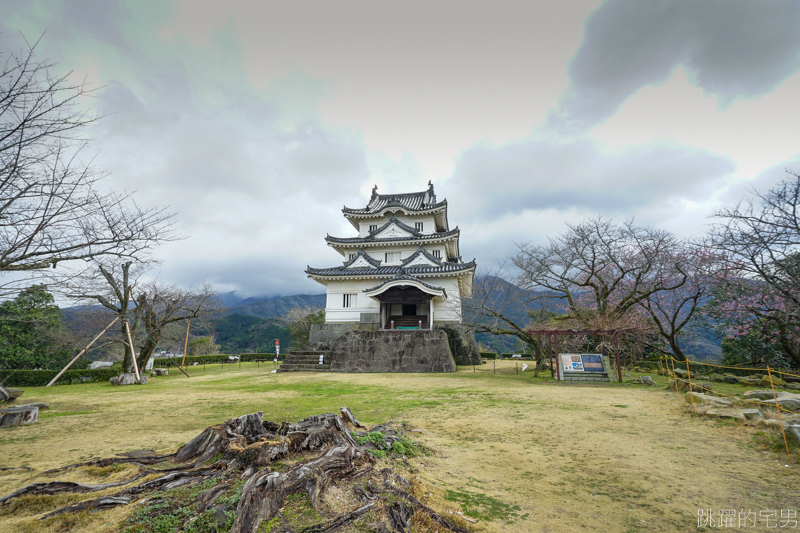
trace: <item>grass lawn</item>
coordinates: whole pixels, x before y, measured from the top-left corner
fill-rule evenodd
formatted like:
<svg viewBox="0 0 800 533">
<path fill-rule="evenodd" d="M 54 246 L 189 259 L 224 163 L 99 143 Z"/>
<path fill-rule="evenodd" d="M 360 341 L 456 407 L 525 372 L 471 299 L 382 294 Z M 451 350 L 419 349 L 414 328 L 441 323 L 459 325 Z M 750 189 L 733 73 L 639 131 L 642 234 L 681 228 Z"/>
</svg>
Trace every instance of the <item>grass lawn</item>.
<svg viewBox="0 0 800 533">
<path fill-rule="evenodd" d="M 290 421 L 348 406 L 363 423 L 406 422 L 420 429 L 416 438 L 437 451 L 436 455 L 413 459 L 411 465 L 427 477 L 456 508 L 477 519 L 476 530 L 534 532 L 589 531 L 695 531 L 699 509 L 760 511 L 798 509 L 800 498 L 800 464 L 760 444 L 775 438 L 735 424 L 726 425 L 688 414 L 685 403 L 666 389 L 614 384 L 582 385 L 557 383 L 548 377 L 534 378 L 530 370 L 517 374 L 515 362 L 504 360 L 478 368 L 462 367 L 454 374 L 405 374 L 271 373 L 272 365 L 245 364 L 188 368 L 190 379 L 173 370 L 168 377 L 151 378 L 147 386 L 113 387 L 104 383 L 27 389 L 18 402 L 41 401 L 51 404 L 35 425 L 0 430 L 0 497 L 32 482 L 54 480 L 41 474 L 47 469 L 145 447 L 168 454 L 209 426 L 248 412 L 263 411 L 265 420 Z M 101 513 L 64 531 L 117 531 L 124 516 L 134 510 L 123 508 Z M 0 531 L 41 531 L 19 506 L 0 507 Z M 96 484 L 125 478 L 131 473 L 122 469 L 101 481 L 84 472 L 68 471 L 57 479 Z M 45 502 L 40 512 L 56 507 Z"/>
</svg>

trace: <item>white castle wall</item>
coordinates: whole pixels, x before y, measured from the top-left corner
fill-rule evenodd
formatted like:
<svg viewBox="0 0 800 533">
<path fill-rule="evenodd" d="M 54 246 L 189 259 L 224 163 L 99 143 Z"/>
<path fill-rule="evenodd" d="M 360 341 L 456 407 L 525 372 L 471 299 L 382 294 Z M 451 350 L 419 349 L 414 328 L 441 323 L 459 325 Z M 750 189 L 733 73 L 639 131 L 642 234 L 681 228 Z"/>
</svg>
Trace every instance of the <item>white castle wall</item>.
<svg viewBox="0 0 800 533">
<path fill-rule="evenodd" d="M 360 322 L 361 313 L 379 313 L 380 305 L 378 301 L 364 294 L 363 290 L 377 286 L 382 280 L 351 280 L 331 281 L 327 283 L 326 323 L 347 322 Z M 460 322 L 460 306 L 458 280 L 454 277 L 430 278 L 419 278 L 431 285 L 444 288 L 447 294 L 447 300 L 443 302 L 434 300 L 434 322 Z M 355 307 L 343 308 L 344 299 L 343 294 L 355 294 Z"/>
</svg>

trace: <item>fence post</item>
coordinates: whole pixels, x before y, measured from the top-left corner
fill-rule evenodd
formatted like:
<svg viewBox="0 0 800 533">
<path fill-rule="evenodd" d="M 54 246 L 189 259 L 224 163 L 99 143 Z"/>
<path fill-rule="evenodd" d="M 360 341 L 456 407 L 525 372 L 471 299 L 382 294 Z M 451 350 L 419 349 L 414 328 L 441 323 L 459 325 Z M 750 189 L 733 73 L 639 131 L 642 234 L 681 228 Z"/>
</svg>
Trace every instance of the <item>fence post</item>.
<svg viewBox="0 0 800 533">
<path fill-rule="evenodd" d="M 774 388 L 774 384 L 771 377 L 771 368 L 767 364 L 768 375 L 775 402 L 781 428 L 786 449 L 787 457 L 788 459 L 792 459 L 789 453 L 788 443 L 787 441 L 780 411 L 781 408 L 777 401 L 777 396 Z"/>
<path fill-rule="evenodd" d="M 689 389 L 692 407 L 693 413 L 695 410 L 695 408 L 693 396 L 693 389 L 691 381 L 691 375 L 688 358 L 687 358 L 685 362 L 686 362 L 687 370 L 687 379 L 689 383 Z M 677 388 L 677 384 L 676 382 L 676 386 Z"/>
<path fill-rule="evenodd" d="M 675 388 L 676 395 L 680 398 L 678 389 L 677 380 L 677 375 L 675 374 L 674 365 L 674 361 L 671 356 L 669 359 L 672 367 L 671 372 L 672 372 L 672 376 L 671 377 L 673 381 Z"/>
</svg>

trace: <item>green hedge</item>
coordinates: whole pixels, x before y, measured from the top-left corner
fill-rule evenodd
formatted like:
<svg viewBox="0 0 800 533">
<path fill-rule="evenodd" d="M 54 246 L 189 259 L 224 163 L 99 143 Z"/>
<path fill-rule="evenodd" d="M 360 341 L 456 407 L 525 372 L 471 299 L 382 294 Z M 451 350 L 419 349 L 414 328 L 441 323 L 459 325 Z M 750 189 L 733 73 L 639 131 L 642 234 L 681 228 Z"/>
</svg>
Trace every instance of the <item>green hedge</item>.
<svg viewBox="0 0 800 533">
<path fill-rule="evenodd" d="M 249 353 L 245 354 L 220 354 L 200 356 L 186 356 L 184 366 L 193 366 L 196 361 L 198 365 L 209 364 L 238 364 L 238 360 L 234 361 L 229 359 L 230 356 L 240 357 L 241 362 L 251 362 L 257 360 L 265 360 L 272 361 L 275 357 L 274 353 Z M 154 360 L 154 367 L 159 368 L 175 366 L 174 362 L 180 366 L 182 357 L 173 357 L 172 360 L 165 358 L 159 358 Z M 285 358 L 285 354 L 281 354 L 278 359 L 281 361 Z"/>
<path fill-rule="evenodd" d="M 497 353 L 493 352 L 480 352 L 480 355 L 482 359 L 494 360 L 497 359 Z"/>
<path fill-rule="evenodd" d="M 0 373 L 0 381 L 4 381 L 6 386 L 13 387 L 24 387 L 45 386 L 58 374 L 59 370 L 2 370 Z M 92 370 L 87 369 L 79 370 L 68 370 L 60 377 L 56 384 L 65 384 L 80 383 L 86 381 L 100 382 L 104 381 L 108 382 L 110 378 L 119 374 L 121 369 L 107 368 Z"/>
</svg>

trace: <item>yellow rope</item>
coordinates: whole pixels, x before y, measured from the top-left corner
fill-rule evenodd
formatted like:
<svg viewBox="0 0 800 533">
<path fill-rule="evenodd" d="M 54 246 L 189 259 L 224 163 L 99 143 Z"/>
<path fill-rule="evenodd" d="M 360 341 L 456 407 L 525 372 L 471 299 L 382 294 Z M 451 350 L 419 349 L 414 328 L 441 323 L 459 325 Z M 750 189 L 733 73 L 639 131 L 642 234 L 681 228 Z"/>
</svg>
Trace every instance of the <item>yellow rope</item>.
<svg viewBox="0 0 800 533">
<path fill-rule="evenodd" d="M 767 371 L 767 368 L 747 367 L 739 367 L 719 365 L 699 362 L 700 361 L 689 361 L 691 364 L 707 366 L 711 367 L 733 369 L 740 370 Z M 800 375 L 774 369 L 771 369 L 772 372 L 795 377 L 800 377 Z M 683 362 L 675 359 L 671 356 L 667 355 L 666 357 L 678 363 Z"/>
</svg>

